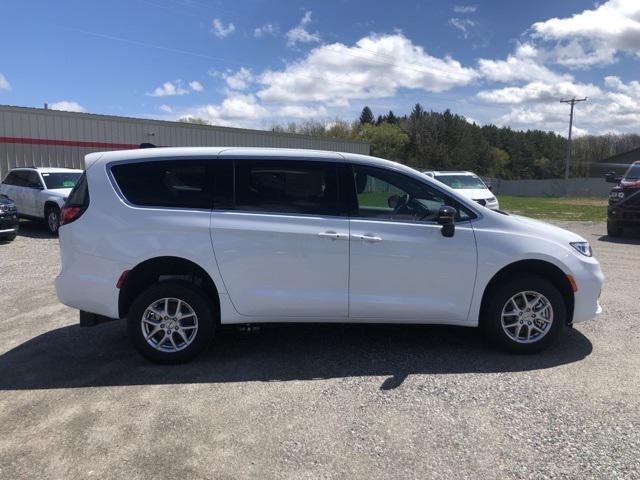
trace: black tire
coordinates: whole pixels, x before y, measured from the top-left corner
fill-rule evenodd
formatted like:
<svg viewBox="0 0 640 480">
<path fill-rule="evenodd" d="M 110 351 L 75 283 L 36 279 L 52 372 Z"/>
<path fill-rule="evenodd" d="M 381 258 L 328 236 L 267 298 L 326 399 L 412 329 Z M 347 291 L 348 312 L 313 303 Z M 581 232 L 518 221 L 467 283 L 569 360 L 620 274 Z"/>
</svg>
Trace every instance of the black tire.
<svg viewBox="0 0 640 480">
<path fill-rule="evenodd" d="M 619 237 L 623 235 L 623 231 L 622 227 L 617 226 L 613 223 L 608 221 L 607 224 L 607 236 L 615 237 Z"/>
<path fill-rule="evenodd" d="M 50 206 L 45 211 L 45 221 L 50 234 L 56 236 L 58 235 L 59 224 L 60 214 L 60 210 L 58 206 Z"/>
<path fill-rule="evenodd" d="M 17 236 L 17 234 L 13 233 L 15 234 L 7 235 L 0 237 L 0 242 L 10 242 L 15 240 Z"/>
<path fill-rule="evenodd" d="M 164 364 L 174 364 L 183 363 L 191 360 L 199 354 L 210 344 L 215 332 L 217 321 L 214 317 L 212 301 L 197 287 L 191 283 L 178 280 L 168 280 L 155 283 L 143 292 L 135 299 L 128 312 L 127 320 L 128 334 L 135 348 L 148 359 L 154 362 Z M 143 331 L 143 317 L 148 307 L 164 298 L 178 299 L 187 304 L 195 313 L 197 320 L 197 328 L 189 344 L 181 350 L 175 351 L 162 351 L 150 344 L 145 338 Z M 161 343 L 160 349 L 163 343 L 159 340 L 165 336 L 166 332 L 161 329 L 156 335 L 151 337 L 152 343 Z M 182 343 L 177 331 L 171 334 L 173 340 L 167 335 L 168 341 Z M 170 330 L 173 323 L 164 325 L 159 323 Z M 171 311 L 171 304 L 167 310 Z M 171 349 L 171 344 L 166 346 Z M 170 318 L 169 321 L 176 322 Z"/>
<path fill-rule="evenodd" d="M 539 352 L 547 348 L 555 342 L 565 328 L 567 315 L 565 300 L 557 288 L 550 282 L 538 275 L 526 274 L 516 274 L 504 280 L 489 293 L 489 297 L 481 319 L 481 326 L 487 338 L 492 342 L 513 353 L 525 354 Z M 535 292 L 543 295 L 551 305 L 553 315 L 551 324 L 543 335 L 532 329 L 542 324 L 533 322 L 541 322 L 539 312 L 535 312 L 538 317 L 538 321 L 527 316 L 535 313 L 524 311 L 520 317 L 516 314 L 510 318 L 522 324 L 521 331 L 516 332 L 518 326 L 505 329 L 502 325 L 502 312 L 509 300 L 521 292 Z M 540 338 L 529 343 L 520 343 L 511 337 L 518 335 L 522 342 L 530 328 L 534 336 L 540 334 Z M 517 301 L 522 303 L 521 308 L 525 304 L 519 296 Z M 512 336 L 505 331 L 509 330 Z M 533 328 L 528 326 L 533 324 Z"/>
</svg>

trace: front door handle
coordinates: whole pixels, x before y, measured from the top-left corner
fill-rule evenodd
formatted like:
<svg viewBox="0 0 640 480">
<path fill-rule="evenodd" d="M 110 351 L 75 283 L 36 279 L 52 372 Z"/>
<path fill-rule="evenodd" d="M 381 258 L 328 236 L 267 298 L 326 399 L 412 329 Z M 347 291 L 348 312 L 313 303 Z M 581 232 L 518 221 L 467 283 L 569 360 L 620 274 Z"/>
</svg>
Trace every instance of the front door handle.
<svg viewBox="0 0 640 480">
<path fill-rule="evenodd" d="M 335 240 L 338 239 L 344 239 L 348 238 L 348 235 L 335 232 L 336 231 L 325 231 L 327 232 L 322 232 L 318 233 L 318 236 L 323 238 L 327 238 Z"/>
<path fill-rule="evenodd" d="M 353 235 L 353 237 L 360 240 L 374 243 L 375 242 L 381 242 L 383 239 L 381 237 L 372 235 Z"/>
</svg>

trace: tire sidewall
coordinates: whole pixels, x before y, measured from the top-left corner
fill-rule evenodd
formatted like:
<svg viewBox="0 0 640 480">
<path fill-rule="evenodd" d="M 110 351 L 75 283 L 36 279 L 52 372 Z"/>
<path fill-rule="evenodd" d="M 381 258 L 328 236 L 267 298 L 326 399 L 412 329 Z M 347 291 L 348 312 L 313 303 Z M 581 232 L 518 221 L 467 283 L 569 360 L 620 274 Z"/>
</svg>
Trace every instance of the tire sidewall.
<svg viewBox="0 0 640 480">
<path fill-rule="evenodd" d="M 483 316 L 481 325 L 487 337 L 504 348 L 514 353 L 535 353 L 545 349 L 555 342 L 564 329 L 567 317 L 565 301 L 558 289 L 550 282 L 539 276 L 527 274 L 510 277 L 502 281 L 500 285 L 492 292 Z M 514 295 L 523 291 L 534 291 L 542 294 L 548 299 L 552 306 L 554 316 L 552 326 L 545 336 L 535 343 L 523 344 L 514 341 L 506 333 L 502 327 L 501 322 L 502 310 L 507 301 Z"/>
<path fill-rule="evenodd" d="M 212 304 L 201 289 L 188 282 L 175 280 L 166 280 L 154 284 L 140 294 L 134 301 L 129 310 L 127 317 L 127 325 L 129 337 L 137 350 L 148 359 L 157 363 L 170 364 L 181 363 L 191 360 L 205 349 L 210 343 L 214 335 L 216 322 L 214 321 Z M 143 335 L 141 325 L 143 315 L 147 307 L 155 301 L 166 297 L 176 298 L 187 302 L 194 310 L 198 319 L 198 328 L 195 338 L 189 346 L 177 352 L 160 352 L 147 343 Z"/>
<path fill-rule="evenodd" d="M 58 232 L 60 224 L 60 211 L 59 207 L 51 207 L 47 209 L 45 216 L 45 220 L 47 227 L 48 231 L 53 235 L 58 235 Z M 54 230 L 52 230 L 49 221 L 49 217 L 52 213 L 56 215 L 56 222 L 57 228 Z"/>
</svg>

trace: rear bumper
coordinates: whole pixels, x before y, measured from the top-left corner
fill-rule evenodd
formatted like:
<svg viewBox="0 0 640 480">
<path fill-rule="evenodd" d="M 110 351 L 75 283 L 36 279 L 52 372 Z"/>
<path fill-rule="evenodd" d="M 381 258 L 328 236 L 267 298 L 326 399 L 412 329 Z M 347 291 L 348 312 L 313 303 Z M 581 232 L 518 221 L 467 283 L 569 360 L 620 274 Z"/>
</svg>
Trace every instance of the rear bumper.
<svg viewBox="0 0 640 480">
<path fill-rule="evenodd" d="M 60 302 L 75 309 L 105 317 L 114 319 L 119 317 L 118 306 L 119 291 L 116 287 L 116 283 L 122 270 L 120 266 L 113 262 L 99 257 L 74 252 L 73 256 L 62 262 L 63 268 L 55 280 L 55 289 Z"/>
</svg>

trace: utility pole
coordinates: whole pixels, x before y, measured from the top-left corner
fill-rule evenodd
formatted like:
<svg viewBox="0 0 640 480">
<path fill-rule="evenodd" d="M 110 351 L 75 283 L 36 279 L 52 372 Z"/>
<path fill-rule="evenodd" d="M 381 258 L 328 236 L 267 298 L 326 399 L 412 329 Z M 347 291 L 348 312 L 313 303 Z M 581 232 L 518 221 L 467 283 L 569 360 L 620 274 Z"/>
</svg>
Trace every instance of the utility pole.
<svg viewBox="0 0 640 480">
<path fill-rule="evenodd" d="M 574 109 L 575 104 L 579 102 L 586 101 L 587 97 L 579 99 L 573 97 L 572 99 L 560 100 L 561 103 L 567 103 L 571 105 L 570 112 L 570 119 L 568 137 L 568 141 L 567 154 L 565 166 L 565 187 L 568 192 L 568 181 L 569 177 L 570 165 L 572 153 L 572 129 Z"/>
</svg>

